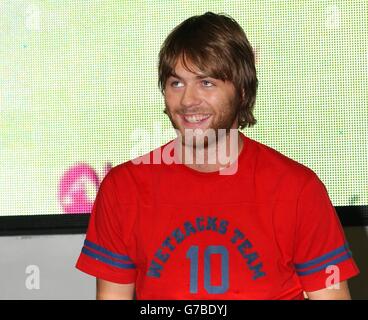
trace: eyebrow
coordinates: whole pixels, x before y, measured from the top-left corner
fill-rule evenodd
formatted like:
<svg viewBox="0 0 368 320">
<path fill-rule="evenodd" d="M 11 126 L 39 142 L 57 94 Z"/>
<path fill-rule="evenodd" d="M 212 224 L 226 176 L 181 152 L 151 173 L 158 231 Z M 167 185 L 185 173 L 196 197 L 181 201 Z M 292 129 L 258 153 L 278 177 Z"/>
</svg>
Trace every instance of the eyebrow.
<svg viewBox="0 0 368 320">
<path fill-rule="evenodd" d="M 174 77 L 180 80 L 183 80 L 183 78 L 182 78 L 174 72 L 171 72 L 169 75 L 169 77 Z M 196 75 L 196 77 L 194 78 L 199 79 L 209 78 L 210 76 L 202 74 L 203 75 Z"/>
</svg>

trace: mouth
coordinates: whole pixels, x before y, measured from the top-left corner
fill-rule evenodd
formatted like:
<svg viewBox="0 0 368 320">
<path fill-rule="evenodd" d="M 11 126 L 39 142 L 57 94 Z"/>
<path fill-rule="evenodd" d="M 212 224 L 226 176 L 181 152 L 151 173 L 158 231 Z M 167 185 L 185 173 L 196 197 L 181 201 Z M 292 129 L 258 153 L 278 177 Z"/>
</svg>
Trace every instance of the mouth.
<svg viewBox="0 0 368 320">
<path fill-rule="evenodd" d="M 199 128 L 205 126 L 209 120 L 212 116 L 211 114 L 193 114 L 189 115 L 181 115 L 182 120 L 185 127 L 194 128 Z"/>
</svg>

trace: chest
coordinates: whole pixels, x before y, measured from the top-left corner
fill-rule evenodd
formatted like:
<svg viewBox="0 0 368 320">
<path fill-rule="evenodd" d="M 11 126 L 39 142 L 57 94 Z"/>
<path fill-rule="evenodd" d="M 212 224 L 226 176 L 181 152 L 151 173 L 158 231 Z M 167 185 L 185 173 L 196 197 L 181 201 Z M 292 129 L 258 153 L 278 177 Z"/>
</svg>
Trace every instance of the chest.
<svg viewBox="0 0 368 320">
<path fill-rule="evenodd" d="M 136 260 L 139 266 L 141 285 L 151 292 L 165 292 L 168 297 L 176 293 L 192 299 L 194 294 L 199 296 L 226 295 L 234 298 L 247 292 L 247 298 L 263 294 L 271 294 L 271 291 L 282 291 L 284 287 L 289 285 L 294 273 L 292 264 L 294 227 L 292 209 L 290 203 L 257 203 L 245 202 L 209 204 L 162 203 L 158 201 L 154 205 L 140 206 L 138 218 L 135 229 L 136 249 Z M 288 213 L 284 210 L 289 210 L 289 219 L 286 219 Z"/>
</svg>

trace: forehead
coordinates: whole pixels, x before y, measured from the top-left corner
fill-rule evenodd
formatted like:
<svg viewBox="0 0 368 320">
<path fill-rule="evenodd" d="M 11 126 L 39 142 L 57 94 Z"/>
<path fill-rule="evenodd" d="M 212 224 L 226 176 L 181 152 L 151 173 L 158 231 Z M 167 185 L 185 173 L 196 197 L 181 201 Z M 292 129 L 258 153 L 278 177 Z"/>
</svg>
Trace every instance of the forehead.
<svg viewBox="0 0 368 320">
<path fill-rule="evenodd" d="M 174 77 L 182 81 L 194 81 L 199 79 L 210 78 L 218 80 L 217 82 L 218 86 L 232 92 L 236 90 L 233 82 L 226 79 L 222 79 L 211 73 L 211 71 L 206 72 L 202 70 L 195 64 L 188 60 L 183 63 L 182 59 L 178 59 L 175 63 L 173 68 L 170 73 L 169 77 Z"/>
<path fill-rule="evenodd" d="M 200 70 L 200 68 L 190 61 L 183 61 L 183 59 L 177 59 L 171 71 L 170 75 L 173 76 L 181 78 L 188 77 L 203 77 L 207 76 L 206 72 Z"/>
<path fill-rule="evenodd" d="M 170 64 L 168 72 L 167 77 L 170 77 L 170 75 L 176 76 L 182 78 L 186 77 L 190 78 L 194 78 L 194 77 L 202 79 L 208 77 L 226 82 L 228 81 L 233 82 L 232 70 L 230 72 L 229 66 L 216 59 L 209 57 L 206 60 L 199 56 L 188 55 L 184 53 L 177 56 Z"/>
</svg>

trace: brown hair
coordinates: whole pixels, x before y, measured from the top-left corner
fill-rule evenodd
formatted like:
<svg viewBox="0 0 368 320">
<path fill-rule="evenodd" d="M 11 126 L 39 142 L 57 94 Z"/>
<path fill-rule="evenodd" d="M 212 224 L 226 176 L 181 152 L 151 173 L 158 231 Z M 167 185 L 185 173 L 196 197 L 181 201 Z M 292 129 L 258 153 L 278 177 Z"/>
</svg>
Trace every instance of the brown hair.
<svg viewBox="0 0 368 320">
<path fill-rule="evenodd" d="M 180 58 L 185 68 L 189 71 L 193 71 L 188 68 L 187 60 L 192 63 L 203 72 L 214 78 L 231 81 L 234 85 L 239 95 L 240 106 L 238 106 L 239 126 L 241 129 L 253 126 L 256 122 L 253 112 L 258 84 L 255 65 L 255 57 L 251 46 L 247 39 L 243 29 L 233 18 L 223 14 L 215 14 L 210 11 L 202 15 L 190 17 L 173 29 L 164 42 L 159 53 L 159 62 L 158 69 L 160 90 L 164 95 L 164 90 L 167 79 L 173 74 L 176 62 Z"/>
</svg>

